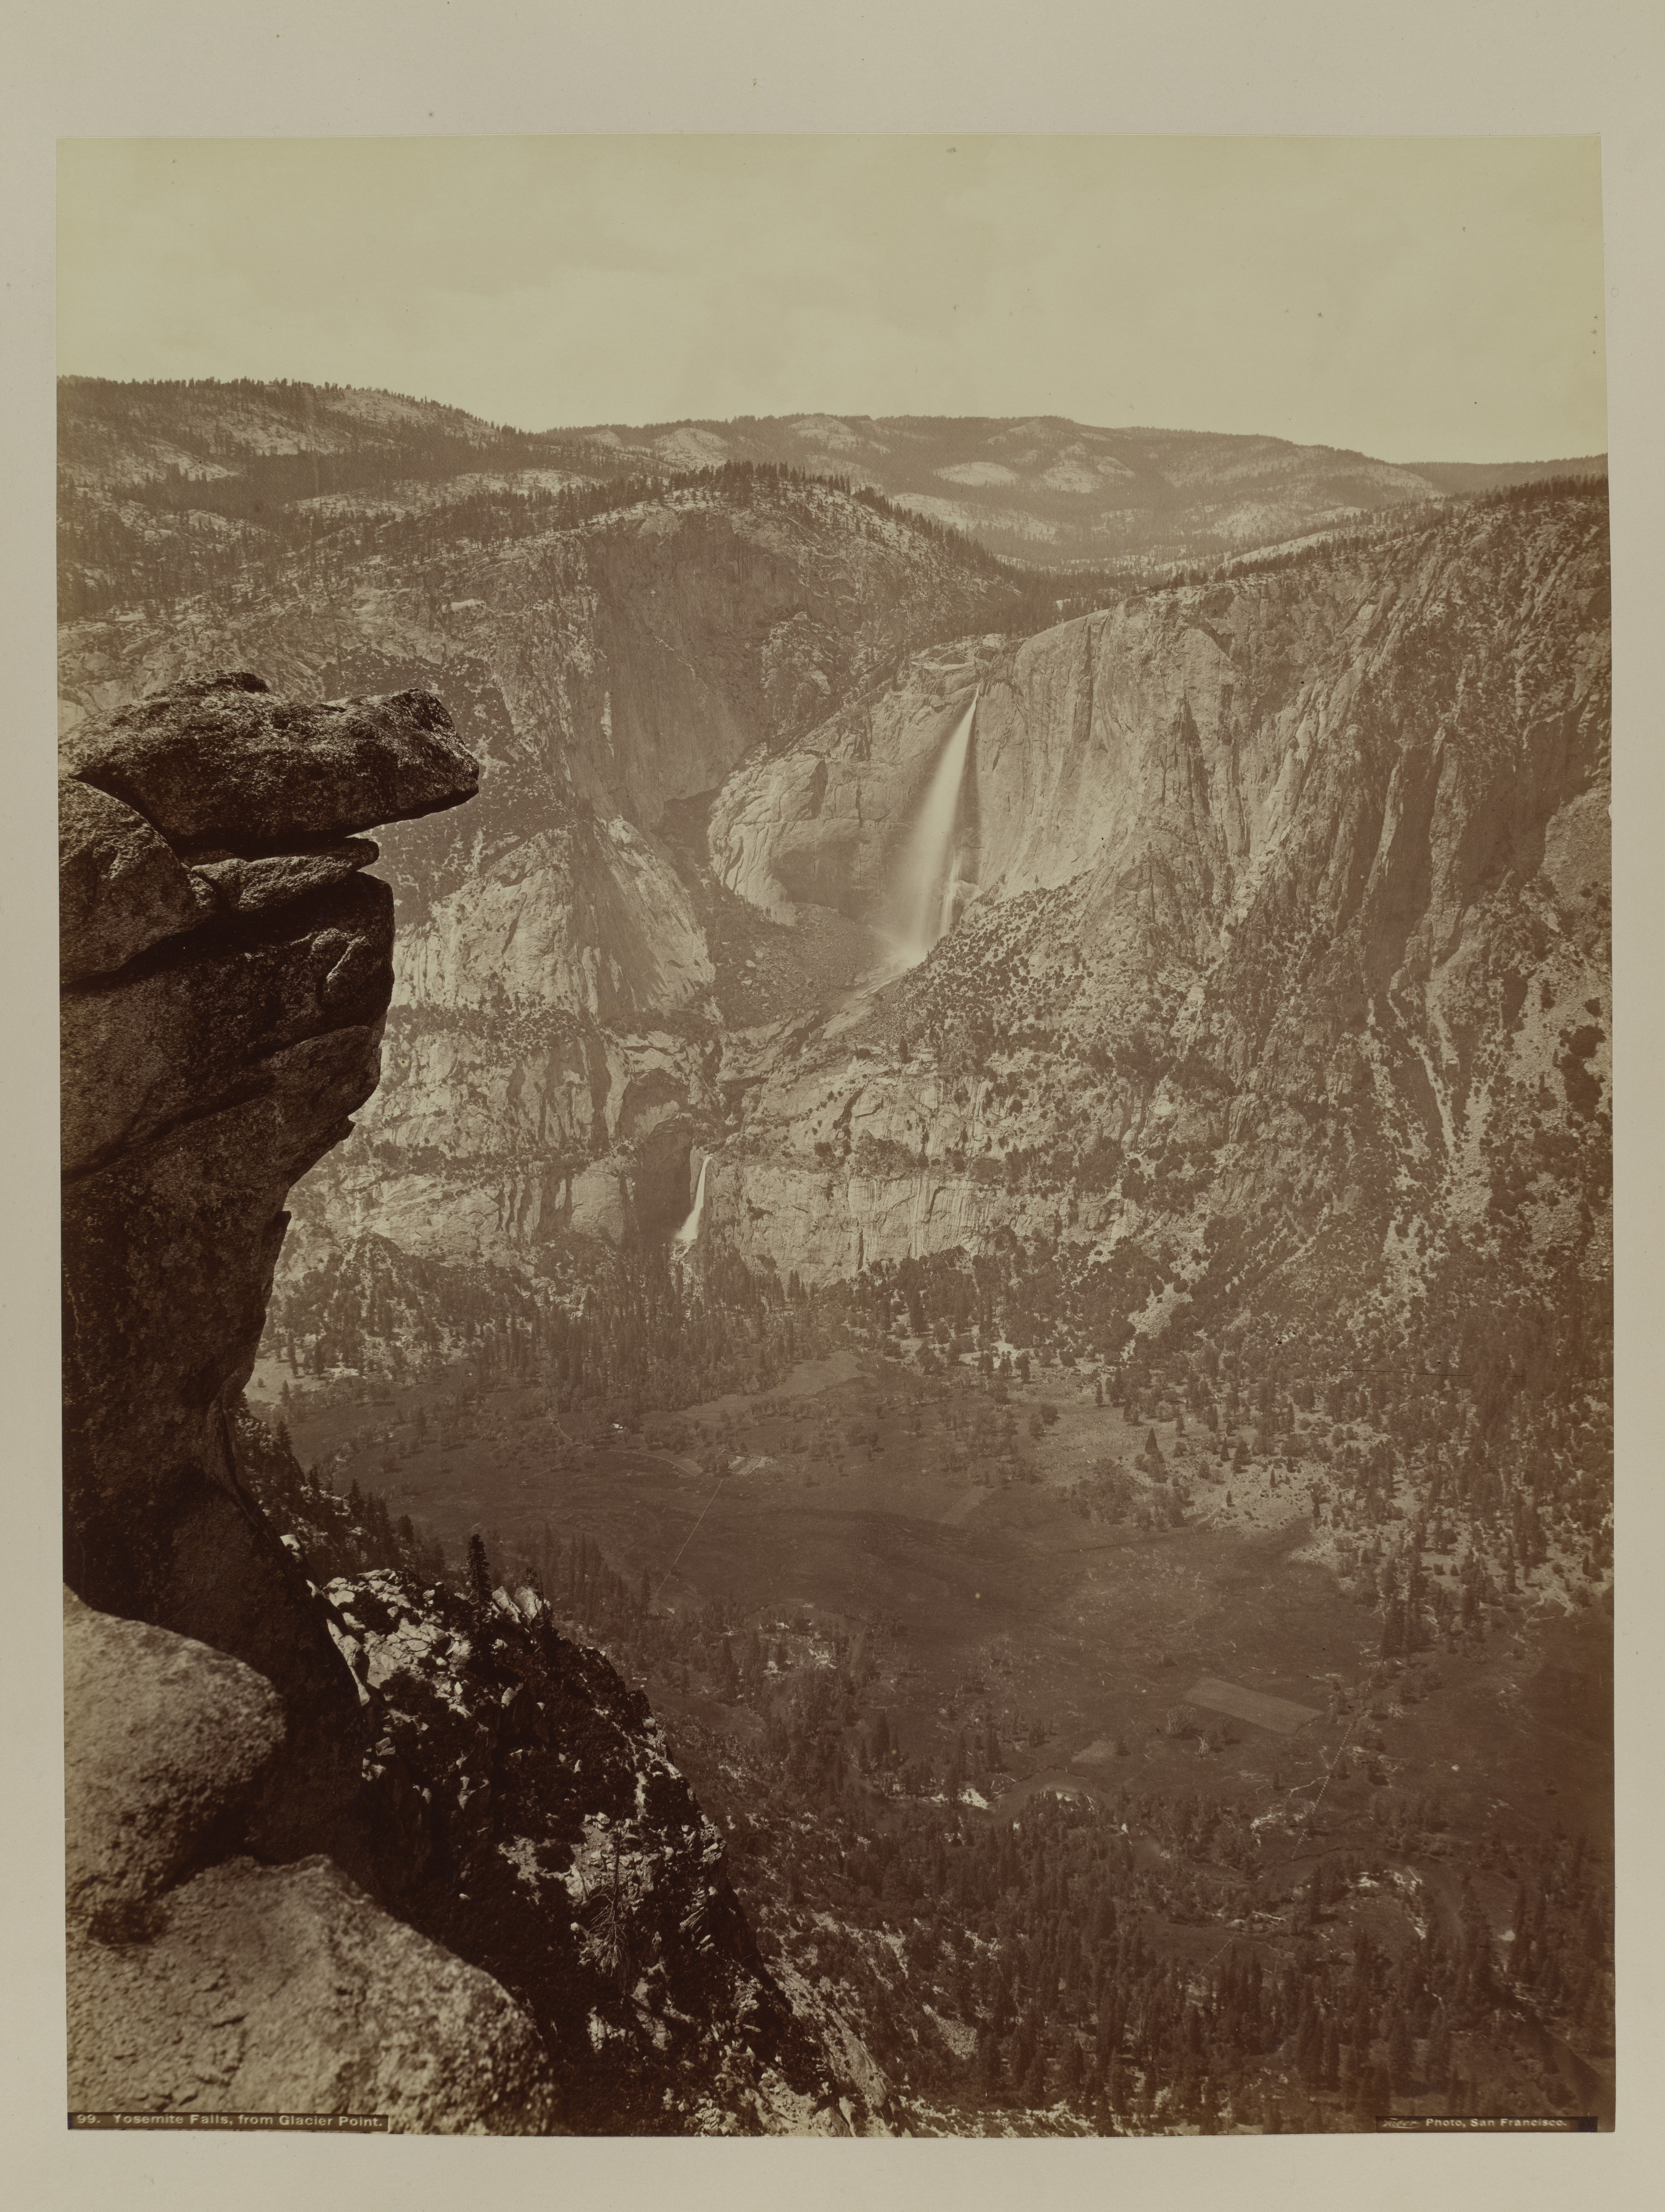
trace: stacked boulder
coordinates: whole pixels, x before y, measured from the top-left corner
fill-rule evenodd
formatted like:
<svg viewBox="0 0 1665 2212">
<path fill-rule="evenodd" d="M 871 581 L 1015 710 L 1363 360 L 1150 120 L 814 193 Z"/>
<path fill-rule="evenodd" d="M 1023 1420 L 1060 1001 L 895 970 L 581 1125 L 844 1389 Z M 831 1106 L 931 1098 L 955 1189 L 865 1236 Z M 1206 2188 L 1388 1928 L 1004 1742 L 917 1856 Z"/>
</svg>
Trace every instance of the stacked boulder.
<svg viewBox="0 0 1665 2212">
<path fill-rule="evenodd" d="M 725 1871 L 722 1841 L 668 1755 L 644 1698 L 539 1607 L 471 1599 L 380 1572 L 314 1588 L 299 1542 L 271 1528 L 251 1486 L 287 1448 L 244 1407 L 293 1182 L 341 1139 L 375 1086 L 392 981 L 393 906 L 363 829 L 456 805 L 475 791 L 479 770 L 429 692 L 300 707 L 237 673 L 175 686 L 78 732 L 64 753 L 61 801 L 70 2083 L 72 2108 L 90 2112 L 363 2113 L 420 2130 L 845 2132 L 883 2120 L 835 2070 L 767 1971 Z"/>
<path fill-rule="evenodd" d="M 278 1850 L 301 1838 L 351 1850 L 330 1819 L 348 1820 L 357 1784 L 356 1699 L 304 1580 L 237 1478 L 230 1419 L 253 1364 L 292 1183 L 345 1135 L 378 1079 L 380 1035 L 392 988 L 393 902 L 387 885 L 361 873 L 378 849 L 357 831 L 462 802 L 479 779 L 439 699 L 425 691 L 303 707 L 274 696 L 257 676 L 236 673 L 180 684 L 81 728 L 64 744 L 60 790 L 66 1582 L 89 1605 L 175 1630 L 241 1659 L 275 1685 L 286 1706 L 288 1753 L 253 1820 L 262 1841 Z"/>
<path fill-rule="evenodd" d="M 556 2123 L 547 2052 L 529 2015 L 495 1980 L 383 1911 L 343 1868 L 373 1880 L 377 1848 L 363 1791 L 363 1726 L 357 1686 L 329 1634 L 328 1613 L 239 1478 L 234 1421 L 258 1346 L 290 1184 L 343 1136 L 378 1079 L 381 1030 L 392 987 L 393 898 L 362 871 L 378 849 L 356 832 L 462 802 L 478 788 L 479 769 L 428 692 L 300 707 L 274 696 L 257 676 L 234 673 L 176 686 L 79 731 L 63 750 L 60 787 L 70 2087 L 71 2108 L 98 2112 L 375 2112 L 397 2129 L 546 2131 Z"/>
<path fill-rule="evenodd" d="M 549 2132 L 556 2123 L 546 2048 L 528 2015 L 493 1978 L 382 1911 L 326 1856 L 271 1867 L 232 1849 L 248 1808 L 283 1759 L 283 1705 L 268 1683 L 241 1662 L 172 1632 L 95 1612 L 65 1593 L 69 2106 L 80 2112 L 351 2114 L 380 2117 L 396 2132 Z"/>
</svg>

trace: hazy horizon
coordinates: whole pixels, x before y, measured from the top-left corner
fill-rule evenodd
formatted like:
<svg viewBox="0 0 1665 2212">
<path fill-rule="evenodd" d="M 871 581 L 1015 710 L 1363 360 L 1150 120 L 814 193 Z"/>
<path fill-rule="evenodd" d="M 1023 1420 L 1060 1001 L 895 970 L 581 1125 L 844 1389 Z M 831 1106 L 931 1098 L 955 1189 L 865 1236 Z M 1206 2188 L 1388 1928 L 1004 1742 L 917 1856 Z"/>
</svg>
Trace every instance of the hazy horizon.
<svg viewBox="0 0 1665 2212">
<path fill-rule="evenodd" d="M 552 423 L 495 422 L 433 395 L 387 386 L 345 385 L 312 378 L 269 378 L 211 375 L 184 380 L 143 377 L 109 378 L 93 372 L 59 370 L 58 381 L 108 382 L 122 386 L 180 381 L 230 386 L 241 381 L 372 392 L 407 403 L 454 409 L 503 429 L 531 436 L 576 436 L 590 431 L 656 431 L 708 423 L 723 427 L 793 422 L 818 416 L 845 422 L 1049 422 L 1122 436 L 1278 438 L 1274 433 L 1223 430 L 1202 423 L 1109 423 L 1021 409 L 1003 416 L 942 413 L 877 414 L 869 410 L 823 407 L 782 410 L 770 414 L 684 415 L 631 420 L 621 417 Z M 1605 446 L 1578 453 L 1514 453 L 1493 462 L 1460 458 L 1367 453 L 1363 447 L 1333 445 L 1319 440 L 1278 439 L 1300 449 L 1360 453 L 1397 467 L 1444 466 L 1546 465 L 1607 459 Z"/>
<path fill-rule="evenodd" d="M 1599 143 L 1592 138 L 1424 139 L 741 137 L 691 135 L 509 139 L 65 140 L 59 158 L 59 369 L 123 381 L 245 377 L 389 391 L 461 409 L 491 422 L 552 429 L 851 414 L 990 420 L 1046 416 L 1095 426 L 1254 437 L 1447 465 L 1591 456 L 1607 448 Z"/>
</svg>

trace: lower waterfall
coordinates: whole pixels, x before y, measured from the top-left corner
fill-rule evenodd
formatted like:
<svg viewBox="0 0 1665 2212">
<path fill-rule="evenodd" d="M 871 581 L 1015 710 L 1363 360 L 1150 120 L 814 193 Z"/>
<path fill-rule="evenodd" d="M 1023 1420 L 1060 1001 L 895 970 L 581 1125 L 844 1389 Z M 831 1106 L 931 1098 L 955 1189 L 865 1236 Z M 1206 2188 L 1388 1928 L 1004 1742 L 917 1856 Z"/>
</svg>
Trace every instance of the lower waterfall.
<svg viewBox="0 0 1665 2212">
<path fill-rule="evenodd" d="M 692 1208 L 673 1237 L 673 1248 L 680 1252 L 691 1249 L 698 1238 L 702 1216 L 706 1176 L 710 1158 L 708 1154 L 702 1161 L 697 1182 Z"/>
</svg>

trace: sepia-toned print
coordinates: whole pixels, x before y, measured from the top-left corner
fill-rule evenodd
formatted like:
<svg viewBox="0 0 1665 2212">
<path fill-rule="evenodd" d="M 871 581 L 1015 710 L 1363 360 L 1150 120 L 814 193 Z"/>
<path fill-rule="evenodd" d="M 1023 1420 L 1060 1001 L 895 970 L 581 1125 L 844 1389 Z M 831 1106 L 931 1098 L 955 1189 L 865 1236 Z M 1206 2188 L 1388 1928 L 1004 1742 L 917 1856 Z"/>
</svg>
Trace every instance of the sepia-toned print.
<svg viewBox="0 0 1665 2212">
<path fill-rule="evenodd" d="M 1595 151 L 1582 141 L 601 139 L 66 145 L 59 432 L 68 2065 L 73 2127 L 601 2136 L 1046 2136 L 1602 2130 L 1613 2126 L 1610 595 Z"/>
</svg>

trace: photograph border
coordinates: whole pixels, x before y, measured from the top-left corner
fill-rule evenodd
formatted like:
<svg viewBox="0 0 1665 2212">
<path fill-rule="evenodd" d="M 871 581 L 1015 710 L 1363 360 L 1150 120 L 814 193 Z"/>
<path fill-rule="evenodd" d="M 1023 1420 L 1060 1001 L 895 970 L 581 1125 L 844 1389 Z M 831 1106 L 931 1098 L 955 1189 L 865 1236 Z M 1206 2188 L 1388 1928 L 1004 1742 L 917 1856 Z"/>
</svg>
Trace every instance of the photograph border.
<svg viewBox="0 0 1665 2212">
<path fill-rule="evenodd" d="M 633 2206 L 674 2191 L 678 2201 L 830 2203 L 854 2189 L 899 2203 L 924 2191 L 956 2205 L 1023 2183 L 1091 2201 L 1107 2190 L 1183 2203 L 1227 2179 L 1239 2202 L 1345 2190 L 1358 2204 L 1400 2203 L 1412 2187 L 1521 2206 L 1591 2191 L 1643 2202 L 1659 2101 L 1662 1923 L 1648 1900 L 1656 1870 L 1661 1784 L 1644 1752 L 1660 1723 L 1659 1535 L 1647 1400 L 1661 1325 L 1658 1177 L 1645 1109 L 1664 1073 L 1651 949 L 1665 921 L 1655 854 L 1665 772 L 1644 736 L 1661 684 L 1662 325 L 1658 240 L 1665 169 L 1657 94 L 1663 40 L 1653 9 L 1614 4 L 1552 11 L 1548 23 L 1504 6 L 1404 7 L 1389 27 L 1325 7 L 1177 8 L 1164 17 L 1071 5 L 1034 11 L 902 7 L 889 29 L 877 14 L 820 10 L 813 31 L 756 5 L 709 17 L 662 5 L 559 14 L 528 27 L 514 9 L 354 7 L 345 22 L 316 7 L 243 26 L 204 6 L 125 11 L 72 4 L 23 28 L 5 161 L 15 234 L 6 247 L 14 343 L 7 351 L 5 625 L 15 687 L 5 872 L 9 1027 L 19 1039 L 6 1200 L 5 1328 L 14 1504 L 26 1534 L 6 1629 L 19 1787 L 8 1807 L 9 2174 L 29 2204 L 200 2203 L 434 2203 L 486 2185 L 504 2206 L 578 2189 Z M 333 136 L 550 130 L 946 129 L 1357 135 L 1597 131 L 1602 136 L 1616 647 L 1614 799 L 1618 1222 L 1619 1687 L 1619 2125 L 1594 2152 L 1467 2138 L 1440 2148 L 1358 2136 L 1121 2144 L 1108 2171 L 1091 2144 L 563 2142 L 554 2178 L 538 2142 L 217 2138 L 211 2147 L 153 2135 L 69 2136 L 62 2124 L 61 1753 L 57 1540 L 55 983 L 52 975 L 51 777 L 35 724 L 52 709 L 51 142 L 62 136 Z"/>
</svg>

